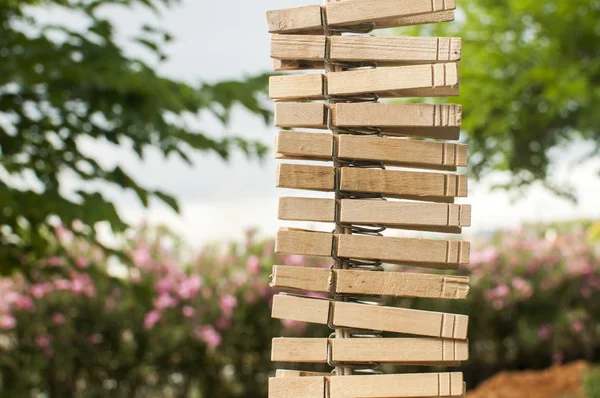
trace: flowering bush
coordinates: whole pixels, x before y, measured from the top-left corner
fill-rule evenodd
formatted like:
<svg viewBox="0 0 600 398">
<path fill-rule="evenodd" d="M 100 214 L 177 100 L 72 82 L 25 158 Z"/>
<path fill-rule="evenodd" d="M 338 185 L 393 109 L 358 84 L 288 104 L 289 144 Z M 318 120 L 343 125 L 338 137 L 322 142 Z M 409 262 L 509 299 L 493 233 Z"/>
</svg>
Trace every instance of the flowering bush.
<svg viewBox="0 0 600 398">
<path fill-rule="evenodd" d="M 142 228 L 125 243 L 124 249 L 131 257 L 133 266 L 124 266 L 78 238 L 65 228 L 57 228 L 56 254 L 35 261 L 28 272 L 0 281 L 0 396 L 21 397 L 45 395 L 55 397 L 150 397 L 155 396 L 266 397 L 266 380 L 274 367 L 270 362 L 270 339 L 276 335 L 325 336 L 327 327 L 271 319 L 269 306 L 273 293 L 267 285 L 273 263 L 326 267 L 330 260 L 274 255 L 272 240 L 257 240 L 254 232 L 250 231 L 245 242 L 230 244 L 227 248 L 210 246 L 195 254 L 167 231 Z M 547 230 L 541 233 L 532 229 L 497 234 L 474 244 L 471 264 L 459 271 L 472 278 L 470 297 L 464 301 L 397 298 L 395 305 L 431 310 L 470 314 L 471 359 L 463 367 L 467 380 L 473 385 L 499 369 L 544 367 L 552 363 L 579 358 L 600 360 L 600 303 L 595 299 L 600 289 L 600 252 L 585 231 L 576 228 L 567 231 Z M 433 271 L 409 269 L 413 272 Z"/>
</svg>

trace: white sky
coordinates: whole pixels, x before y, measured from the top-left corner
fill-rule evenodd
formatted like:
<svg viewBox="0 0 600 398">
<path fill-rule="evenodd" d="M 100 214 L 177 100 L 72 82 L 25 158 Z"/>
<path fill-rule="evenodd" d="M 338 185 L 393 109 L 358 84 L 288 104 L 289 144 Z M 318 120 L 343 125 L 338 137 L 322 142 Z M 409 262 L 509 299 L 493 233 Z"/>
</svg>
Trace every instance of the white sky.
<svg viewBox="0 0 600 398">
<path fill-rule="evenodd" d="M 230 238 L 241 238 L 246 227 L 258 227 L 264 236 L 273 236 L 281 223 L 276 220 L 278 195 L 291 196 L 294 192 L 274 188 L 276 163 L 271 153 L 262 164 L 248 161 L 238 153 L 228 165 L 212 155 L 198 155 L 193 169 L 178 160 L 164 160 L 156 153 L 150 153 L 142 164 L 125 150 L 106 145 L 88 146 L 107 164 L 119 163 L 143 183 L 170 192 L 178 198 L 182 206 L 181 217 L 162 205 L 156 203 L 149 209 L 143 209 L 133 196 L 111 191 L 106 191 L 116 200 L 122 215 L 131 222 L 148 221 L 167 224 L 178 231 L 193 245 Z M 270 70 L 269 43 L 265 19 L 265 10 L 315 4 L 309 0 L 240 0 L 226 1 L 186 0 L 181 6 L 165 11 L 160 20 L 161 25 L 173 34 L 176 40 L 168 49 L 170 60 L 160 67 L 161 72 L 171 77 L 192 82 L 217 80 L 264 72 Z M 470 183 L 470 197 L 460 202 L 473 204 L 473 232 L 517 225 L 521 222 L 586 217 L 598 217 L 600 213 L 600 179 L 597 174 L 600 164 L 597 159 L 572 170 L 567 159 L 586 148 L 582 145 L 576 145 L 566 152 L 557 155 L 561 160 L 555 170 L 555 182 L 569 181 L 576 187 L 580 198 L 579 204 L 574 205 L 535 187 L 522 199 L 512 203 L 508 194 L 499 191 L 491 192 L 488 188 L 498 176 L 490 178 L 480 184 Z M 216 134 L 229 131 L 270 144 L 273 140 L 276 129 L 264 125 L 260 119 L 237 110 L 230 127 L 225 129 L 208 116 L 199 121 L 203 130 Z M 115 11 L 109 13 L 123 35 L 133 36 L 140 23 L 155 20 L 151 14 L 137 10 L 133 12 Z M 70 23 L 78 24 L 77 17 L 61 16 Z M 315 195 L 308 191 L 298 193 L 305 196 Z"/>
</svg>

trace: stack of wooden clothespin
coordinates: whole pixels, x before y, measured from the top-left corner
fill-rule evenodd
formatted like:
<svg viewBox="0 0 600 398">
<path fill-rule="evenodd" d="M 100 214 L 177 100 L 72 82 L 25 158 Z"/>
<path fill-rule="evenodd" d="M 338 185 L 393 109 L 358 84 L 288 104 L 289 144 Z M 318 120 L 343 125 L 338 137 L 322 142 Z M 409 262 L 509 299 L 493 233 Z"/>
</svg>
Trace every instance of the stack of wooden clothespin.
<svg viewBox="0 0 600 398">
<path fill-rule="evenodd" d="M 376 29 L 450 21 L 454 19 L 456 0 L 348 0 L 311 6 L 271 11 L 267 15 L 275 71 L 314 70 L 318 72 L 272 76 L 269 95 L 276 103 L 275 123 L 278 127 L 295 129 L 279 131 L 275 145 L 278 159 L 321 161 L 329 164 L 280 163 L 276 183 L 281 188 L 334 192 L 334 198 L 286 197 L 280 199 L 279 219 L 334 224 L 333 233 L 284 228 L 277 233 L 276 253 L 332 257 L 331 269 L 278 265 L 273 268 L 272 286 L 295 294 L 280 293 L 274 297 L 272 315 L 276 318 L 330 325 L 332 335 L 322 338 L 274 338 L 272 354 L 273 362 L 328 363 L 333 369 L 332 374 L 281 370 L 269 382 L 269 398 L 382 398 L 405 397 L 462 397 L 465 393 L 462 373 L 381 374 L 381 363 L 456 366 L 468 359 L 467 316 L 386 306 L 384 298 L 401 296 L 440 299 L 466 299 L 469 278 L 444 274 L 401 272 L 401 266 L 454 270 L 469 261 L 468 241 L 392 237 L 385 229 L 450 233 L 458 234 L 470 224 L 470 205 L 454 204 L 454 198 L 467 196 L 467 176 L 451 172 L 467 165 L 467 145 L 448 142 L 459 138 L 461 119 L 460 105 L 379 102 L 383 98 L 456 96 L 459 92 L 457 61 L 461 55 L 461 38 L 372 36 L 366 34 Z M 307 292 L 329 293 L 329 299 L 308 298 Z M 400 271 L 391 271 L 382 264 L 400 264 Z"/>
</svg>

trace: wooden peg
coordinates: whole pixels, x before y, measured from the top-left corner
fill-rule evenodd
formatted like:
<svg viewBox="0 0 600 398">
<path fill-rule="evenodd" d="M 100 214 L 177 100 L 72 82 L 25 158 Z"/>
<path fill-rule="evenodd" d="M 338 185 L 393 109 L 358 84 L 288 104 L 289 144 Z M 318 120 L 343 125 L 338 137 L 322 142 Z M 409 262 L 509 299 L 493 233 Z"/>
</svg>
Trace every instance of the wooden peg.
<svg viewBox="0 0 600 398">
<path fill-rule="evenodd" d="M 428 338 L 346 338 L 342 339 L 312 338 L 274 338 L 272 348 L 272 362 L 327 363 L 328 343 L 331 349 L 331 358 L 333 362 L 346 363 L 388 363 L 407 364 L 416 363 L 420 365 L 430 363 L 441 364 L 448 362 L 464 361 L 468 359 L 468 340 L 463 340 Z"/>
<path fill-rule="evenodd" d="M 335 376 L 322 374 L 311 376 L 295 376 L 291 373 L 286 373 L 286 376 L 270 378 L 269 383 L 269 398 L 306 398 L 325 397 L 325 387 L 327 382 L 330 398 L 373 398 L 456 397 L 464 396 L 465 391 L 462 373 L 453 372 L 451 373 L 436 373 L 408 374 Z M 322 391 L 318 392 L 320 386 Z"/>
<path fill-rule="evenodd" d="M 343 167 L 340 173 L 340 190 L 347 192 L 380 193 L 387 197 L 396 198 L 405 198 L 428 201 L 435 201 L 440 198 L 449 197 L 466 197 L 468 192 L 466 175 L 438 173 L 405 171 L 401 170 L 386 170 Z M 277 188 L 286 188 L 325 191 L 334 191 L 334 167 L 293 164 L 278 164 L 277 177 Z"/>
<path fill-rule="evenodd" d="M 340 221 L 347 224 L 370 225 L 380 225 L 390 228 L 433 231 L 449 233 L 460 233 L 463 227 L 471 226 L 471 206 L 467 205 L 432 203 L 424 203 L 397 201 L 361 200 L 345 200 L 340 201 Z M 335 200 L 331 199 L 292 197 L 282 197 L 279 201 L 279 213 L 278 218 L 282 220 L 295 221 L 334 222 L 335 208 Z"/>
<path fill-rule="evenodd" d="M 327 21 L 330 26 L 350 26 L 365 23 L 389 20 L 396 18 L 427 13 L 452 10 L 456 9 L 456 0 L 433 0 L 429 1 L 419 0 L 352 0 L 345 2 L 335 2 L 327 3 L 326 7 Z"/>
<path fill-rule="evenodd" d="M 334 104 L 327 107 L 323 104 L 313 103 L 281 102 L 275 105 L 275 124 L 279 127 L 306 127 L 320 129 L 327 129 L 327 112 L 331 111 L 331 124 L 336 127 L 349 128 L 357 128 L 376 127 L 381 129 L 383 135 L 395 135 L 454 140 L 458 139 L 462 120 L 462 111 L 460 105 L 443 104 L 393 104 L 371 103 L 346 103 Z"/>
<path fill-rule="evenodd" d="M 367 21 L 374 24 L 374 29 L 381 29 L 405 26 L 453 21 L 455 5 L 452 0 L 448 0 L 446 6 L 435 3 L 430 7 L 428 12 L 414 13 L 416 9 L 423 10 L 428 8 L 424 0 L 409 0 L 414 2 L 407 7 L 392 4 L 392 9 L 383 10 L 384 4 L 377 8 L 377 15 L 396 15 L 383 19 Z M 323 32 L 321 6 L 313 6 L 301 7 L 267 11 L 268 29 L 270 33 L 311 33 L 318 34 Z M 346 18 L 344 10 L 334 10 L 334 17 L 339 19 Z M 422 3 L 415 8 L 415 2 Z M 327 12 L 331 4 L 326 7 Z"/>
<path fill-rule="evenodd" d="M 283 228 L 278 232 L 275 247 L 276 253 L 316 256 L 330 256 L 333 249 L 338 257 L 371 260 L 381 260 L 385 262 L 407 264 L 430 268 L 445 269 L 457 269 L 460 264 L 468 264 L 470 245 L 465 241 L 454 241 L 358 235 L 337 235 L 337 246 L 332 247 L 334 234 L 328 233 Z"/>
<path fill-rule="evenodd" d="M 267 20 L 269 32 L 274 33 L 313 32 L 323 32 L 321 6 L 317 5 L 292 8 L 267 11 Z"/>
<path fill-rule="evenodd" d="M 386 137 L 351 135 L 346 134 L 338 136 L 337 158 L 348 160 L 360 160 L 380 162 L 386 165 L 395 166 L 421 168 L 452 171 L 456 171 L 457 167 L 465 167 L 467 162 L 467 146 L 462 144 L 445 143 Z M 276 159 L 304 159 L 309 160 L 332 161 L 333 143 L 333 136 L 329 133 L 312 133 L 285 130 L 278 132 L 275 145 Z"/>
<path fill-rule="evenodd" d="M 383 97 L 393 97 L 454 96 L 459 95 L 459 85 L 457 63 L 443 63 L 428 65 L 415 65 L 373 69 L 355 70 L 349 71 L 328 73 L 326 77 L 328 93 L 333 96 L 349 96 L 373 93 Z"/>
<path fill-rule="evenodd" d="M 440 64 L 414 65 L 374 69 L 355 70 L 329 73 L 325 75 L 315 74 L 272 76 L 269 81 L 269 95 L 271 99 L 287 101 L 301 99 L 325 99 L 325 87 L 329 95 L 336 96 L 344 96 L 376 94 L 381 97 L 396 98 L 402 97 L 455 96 L 459 94 L 457 63 L 442 63 Z M 324 79 L 327 79 L 327 86 L 324 85 Z"/>
<path fill-rule="evenodd" d="M 275 125 L 279 127 L 302 127 L 320 129 L 327 129 L 328 108 L 323 103 L 280 102 L 275 104 Z"/>
<path fill-rule="evenodd" d="M 341 327 L 410 334 L 414 335 L 454 339 L 467 339 L 468 316 L 452 314 L 382 306 L 376 306 L 347 302 L 341 302 L 282 294 L 278 294 L 273 297 L 272 318 L 285 319 L 318 324 L 326 324 L 330 321 L 335 327 Z"/>
<path fill-rule="evenodd" d="M 354 294 L 452 299 L 466 299 L 469 289 L 469 277 L 392 272 L 378 272 L 347 270 L 334 270 L 315 268 L 275 265 L 273 271 L 271 286 L 275 288 L 320 292 L 330 292 L 330 281 L 336 294 Z M 335 273 L 335 281 L 331 281 L 331 275 Z"/>
<path fill-rule="evenodd" d="M 315 65 L 316 61 L 322 68 L 325 56 L 326 41 L 329 40 L 329 60 L 336 62 L 344 62 L 375 63 L 379 66 L 395 66 L 411 64 L 428 64 L 459 61 L 461 56 L 461 39 L 449 37 L 412 37 L 390 36 L 333 36 L 329 38 L 322 35 L 271 35 L 271 58 L 290 61 L 299 61 L 298 68 L 303 61 L 306 65 Z"/>
<path fill-rule="evenodd" d="M 372 103 L 350 104 L 336 104 L 332 106 L 331 111 L 332 124 L 335 126 L 351 128 L 361 128 L 372 126 L 381 128 L 384 134 L 410 136 L 439 139 L 455 140 L 459 138 L 462 121 L 462 109 L 461 105 L 445 104 L 378 104 Z"/>
</svg>

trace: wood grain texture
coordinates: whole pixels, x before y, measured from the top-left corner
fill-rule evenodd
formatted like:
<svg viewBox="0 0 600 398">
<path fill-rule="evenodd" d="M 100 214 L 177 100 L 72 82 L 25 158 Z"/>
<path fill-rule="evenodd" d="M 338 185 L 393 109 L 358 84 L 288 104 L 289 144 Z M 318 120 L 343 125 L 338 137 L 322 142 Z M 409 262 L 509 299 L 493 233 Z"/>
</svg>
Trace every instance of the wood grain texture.
<svg viewBox="0 0 600 398">
<path fill-rule="evenodd" d="M 400 272 L 376 272 L 349 270 L 334 270 L 335 276 L 334 291 L 339 294 L 356 294 L 428 298 L 465 299 L 469 291 L 469 277 L 451 276 L 427 274 L 419 274 Z M 327 269 L 274 265 L 271 286 L 275 288 L 321 292 L 329 292 L 331 271 Z"/>
<path fill-rule="evenodd" d="M 275 145 L 275 157 L 278 159 L 300 159 L 326 161 L 332 161 L 333 145 L 333 138 L 331 133 L 312 133 L 297 131 L 284 130 L 277 133 Z"/>
<path fill-rule="evenodd" d="M 334 188 L 334 171 L 333 167 L 315 166 L 310 165 L 292 164 L 283 163 L 278 165 L 276 180 L 276 186 L 279 188 L 286 188 L 325 191 L 332 191 Z"/>
<path fill-rule="evenodd" d="M 459 138 L 462 121 L 462 109 L 461 105 L 443 104 L 374 104 L 365 103 L 361 104 L 336 104 L 332 106 L 331 111 L 332 125 L 342 127 L 380 127 L 385 134 L 394 134 L 419 137 L 440 139 L 455 140 Z"/>
<path fill-rule="evenodd" d="M 270 77 L 269 84 L 269 97 L 274 100 L 324 99 L 324 88 L 323 79 L 327 78 L 327 92 L 333 96 L 344 96 L 374 94 L 388 98 L 440 96 L 455 96 L 459 94 L 457 63 L 441 63 L 439 64 L 416 65 L 371 69 L 366 69 L 327 73 L 326 75 L 316 74 L 309 74 L 274 76 Z"/>
<path fill-rule="evenodd" d="M 321 20 L 321 11 L 320 6 L 315 5 L 311 6 L 267 11 L 268 29 L 270 33 L 286 33 L 321 34 L 323 31 Z M 454 21 L 454 10 L 452 10 L 430 12 L 397 17 L 374 21 L 375 29 L 381 29 L 406 26 Z"/>
<path fill-rule="evenodd" d="M 335 199 L 308 198 L 294 197 L 281 197 L 279 200 L 278 217 L 280 220 L 297 221 L 334 222 L 335 203 Z"/>
<path fill-rule="evenodd" d="M 425 397 L 429 398 L 438 397 L 462 397 L 465 392 L 462 373 L 457 372 L 447 373 L 433 373 L 409 374 L 336 376 L 296 371 L 284 371 L 280 373 L 278 369 L 277 376 L 281 380 L 276 383 L 271 379 L 268 383 L 274 387 L 269 393 L 269 398 L 307 397 L 306 392 L 316 393 L 311 398 L 325 397 L 324 390 L 318 392 L 317 386 L 326 387 L 320 383 L 327 382 L 330 398 L 408 398 Z M 271 391 L 276 395 L 271 395 Z"/>
<path fill-rule="evenodd" d="M 279 127 L 301 127 L 321 129 L 327 128 L 327 119 L 328 111 L 324 104 L 320 103 L 307 103 L 285 102 L 280 102 L 275 104 L 275 125 Z"/>
<path fill-rule="evenodd" d="M 466 175 L 461 175 L 441 173 L 417 172 L 400 170 L 386 170 L 343 167 L 340 173 L 340 187 L 343 192 L 380 193 L 387 197 L 396 198 L 405 198 L 417 200 L 436 201 L 441 198 L 466 197 L 468 192 Z M 278 188 L 285 188 L 324 191 L 334 191 L 334 167 L 294 164 L 278 164 L 276 184 Z"/>
<path fill-rule="evenodd" d="M 462 373 L 455 372 L 451 373 L 396 374 L 343 377 L 328 377 L 331 398 L 388 398 L 411 397 L 460 397 L 465 393 Z"/>
<path fill-rule="evenodd" d="M 440 173 L 418 172 L 398 170 L 364 169 L 346 167 L 341 170 L 340 185 L 341 191 L 350 192 L 379 193 L 389 197 L 408 197 L 417 199 L 430 200 L 435 197 L 466 197 L 468 192 L 467 183 L 467 177 L 463 175 Z"/>
<path fill-rule="evenodd" d="M 339 293 L 356 294 L 380 295 L 412 297 L 458 299 L 466 299 L 469 289 L 469 277 L 420 274 L 416 274 L 400 272 L 369 272 L 349 270 L 345 270 L 336 274 L 335 291 Z"/>
<path fill-rule="evenodd" d="M 461 56 L 461 39 L 449 37 L 423 37 L 379 36 L 333 36 L 331 40 L 331 46 L 330 59 L 338 61 L 363 62 L 375 62 L 379 65 L 425 64 L 460 61 Z M 297 59 L 305 59 L 301 57 Z"/>
<path fill-rule="evenodd" d="M 326 257 L 331 256 L 332 248 L 333 234 L 324 232 L 318 232 L 287 228 L 281 228 L 277 234 L 275 246 L 275 253 L 294 254 L 316 256 L 322 256 Z"/>
<path fill-rule="evenodd" d="M 338 159 L 357 160 L 367 160 L 380 162 L 386 165 L 453 171 L 460 167 L 466 166 L 467 150 L 467 145 L 414 140 L 402 138 L 350 135 L 340 135 L 338 139 L 337 154 Z M 333 145 L 333 136 L 329 133 L 311 133 L 300 131 L 283 130 L 277 133 L 275 150 L 277 159 L 302 159 L 324 161 L 332 161 Z"/>
<path fill-rule="evenodd" d="M 322 68 L 325 55 L 326 40 L 330 40 L 329 59 L 333 61 L 350 62 L 373 62 L 380 66 L 395 66 L 411 64 L 427 64 L 459 61 L 461 56 L 461 39 L 449 37 L 367 36 L 334 36 L 327 38 L 322 35 L 271 35 L 271 57 L 275 59 L 302 62 L 318 61 Z"/>
<path fill-rule="evenodd" d="M 321 11 L 321 7 L 318 5 L 274 10 L 267 11 L 267 18 L 268 28 L 270 33 L 285 33 L 313 31 L 322 30 Z"/>
<path fill-rule="evenodd" d="M 327 3 L 326 6 L 327 21 L 329 25 L 348 26 L 364 23 L 389 20 L 396 18 L 427 13 L 452 10 L 456 9 L 456 0 L 433 0 L 429 1 L 419 0 L 349 0 L 351 1 Z"/>
<path fill-rule="evenodd" d="M 321 376 L 310 376 L 308 377 L 274 377 L 269 379 L 269 390 L 268 394 L 269 398 L 309 398 L 324 397 L 325 385 L 325 378 Z"/>
<path fill-rule="evenodd" d="M 294 75 L 272 76 L 269 79 L 269 97 L 274 100 L 310 99 L 323 99 L 323 75 L 317 74 L 304 74 L 300 75 Z"/>
<path fill-rule="evenodd" d="M 334 72 L 326 74 L 328 91 L 329 95 L 340 96 L 357 95 L 374 93 L 382 97 L 397 97 L 448 96 L 459 95 L 458 71 L 456 62 L 427 65 L 415 65 L 373 69 L 355 70 L 340 72 Z M 294 92 L 303 93 L 304 88 L 295 85 Z M 299 94 L 297 98 L 305 97 Z"/>
<path fill-rule="evenodd" d="M 423 364 L 431 363 L 440 364 L 448 362 L 464 361 L 468 359 L 468 340 L 441 339 L 435 338 L 345 338 L 337 339 L 329 339 L 332 352 L 332 358 L 334 362 L 351 363 L 366 363 L 370 362 L 408 364 L 414 363 Z M 326 363 L 328 339 L 324 338 L 274 338 L 272 346 L 272 362 Z"/>
<path fill-rule="evenodd" d="M 365 225 L 381 225 L 390 228 L 435 231 L 449 233 L 460 233 L 462 228 L 471 226 L 471 205 L 466 205 L 435 203 L 423 203 L 389 200 L 385 201 L 373 200 L 342 200 L 340 207 L 340 219 L 343 223 Z M 290 197 L 282 197 L 279 201 L 279 220 L 297 221 L 334 222 L 335 201 L 331 199 Z"/>
<path fill-rule="evenodd" d="M 455 140 L 459 138 L 460 128 L 462 121 L 462 109 L 460 105 L 442 104 L 402 104 L 362 103 L 334 104 L 327 108 L 322 104 L 293 102 L 289 103 L 276 103 L 275 125 L 279 127 L 307 127 L 321 129 L 327 129 L 327 114 L 330 108 L 332 125 L 340 127 L 358 128 L 379 127 L 384 135 L 398 135 L 440 139 Z M 456 155 L 461 163 L 466 163 L 466 146 L 465 149 Z M 452 153 L 447 153 L 448 162 Z"/>
<path fill-rule="evenodd" d="M 358 235 L 337 235 L 337 245 L 334 249 L 338 257 L 371 260 L 379 260 L 392 263 L 409 264 L 422 267 L 442 269 L 457 269 L 459 264 L 468 264 L 470 246 L 469 242 L 460 241 L 422 239 L 389 237 Z M 330 257 L 332 252 L 333 234 L 328 233 L 284 228 L 279 230 L 276 241 L 275 252 L 283 254 L 292 254 Z"/>
<path fill-rule="evenodd" d="M 304 297 L 292 295 L 278 294 L 273 297 L 272 317 L 278 319 L 284 319 L 319 324 L 327 324 L 330 310 L 332 314 L 332 325 L 339 327 L 354 328 L 435 337 L 455 339 L 467 339 L 468 316 L 383 306 L 376 306 L 347 302 L 333 302 L 329 300 Z"/>
</svg>

